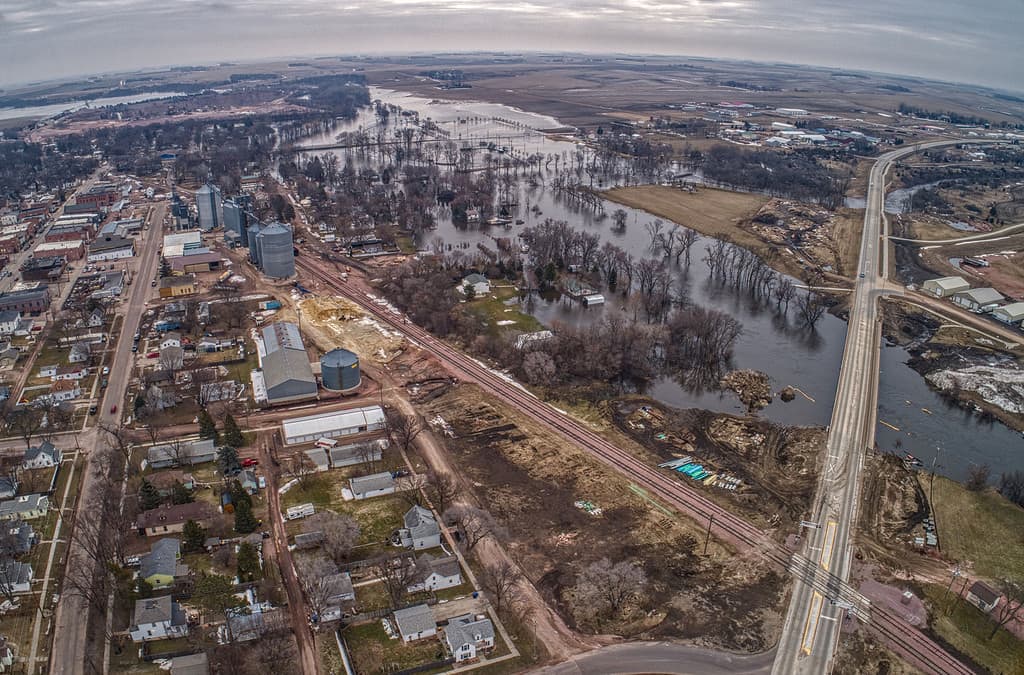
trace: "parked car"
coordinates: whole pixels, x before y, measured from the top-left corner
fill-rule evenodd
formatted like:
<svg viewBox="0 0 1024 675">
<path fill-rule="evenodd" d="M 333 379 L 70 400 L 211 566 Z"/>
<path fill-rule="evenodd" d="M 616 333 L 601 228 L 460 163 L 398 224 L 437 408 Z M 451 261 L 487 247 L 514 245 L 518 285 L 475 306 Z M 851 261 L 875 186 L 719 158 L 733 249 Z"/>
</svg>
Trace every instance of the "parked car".
<svg viewBox="0 0 1024 675">
<path fill-rule="evenodd" d="M 133 353 L 138 352 L 138 345 L 134 343 L 131 350 Z"/>
<path fill-rule="evenodd" d="M 146 355 L 148 359 L 149 358 L 153 359 L 155 358 L 159 358 L 160 354 L 156 351 L 152 351 L 154 352 L 150 352 Z"/>
<path fill-rule="evenodd" d="M 94 404 L 89 407 L 88 411 L 89 415 L 93 415 L 97 414 L 98 406 Z"/>
<path fill-rule="evenodd" d="M 112 414 L 117 412 L 117 406 L 116 404 L 111 407 L 110 411 Z"/>
<path fill-rule="evenodd" d="M 250 467 L 258 465 L 259 463 L 258 459 L 254 458 L 247 458 L 242 461 L 242 467 Z"/>
<path fill-rule="evenodd" d="M 108 375 L 110 371 L 110 370 L 109 366 L 104 366 L 102 369 L 102 375 Z"/>
</svg>

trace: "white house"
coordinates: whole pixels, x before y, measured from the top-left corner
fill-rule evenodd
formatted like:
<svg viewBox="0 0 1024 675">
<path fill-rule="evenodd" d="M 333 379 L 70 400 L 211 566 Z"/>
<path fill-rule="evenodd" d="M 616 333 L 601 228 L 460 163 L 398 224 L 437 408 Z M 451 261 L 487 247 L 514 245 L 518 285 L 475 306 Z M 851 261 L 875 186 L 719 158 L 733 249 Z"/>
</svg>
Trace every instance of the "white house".
<svg viewBox="0 0 1024 675">
<path fill-rule="evenodd" d="M 464 277 L 460 286 L 459 290 L 465 294 L 468 288 L 472 288 L 475 297 L 479 297 L 490 293 L 490 285 L 488 279 L 484 276 L 477 273 L 473 273 Z"/>
<path fill-rule="evenodd" d="M 994 318 L 1004 323 L 1012 325 L 1020 325 L 1024 318 L 1024 302 L 1016 302 L 994 309 L 991 313 Z"/>
<path fill-rule="evenodd" d="M 431 511 L 415 504 L 403 517 L 403 523 L 404 527 L 398 530 L 398 538 L 402 546 L 418 550 L 436 547 L 441 545 L 440 536 L 440 529 Z"/>
<path fill-rule="evenodd" d="M 55 372 L 51 377 L 51 381 L 77 381 L 85 378 L 88 374 L 88 367 L 76 365 L 74 366 L 62 366 L 57 368 Z"/>
<path fill-rule="evenodd" d="M 471 660 L 477 657 L 478 652 L 492 649 L 495 643 L 494 628 L 490 620 L 484 617 L 467 614 L 450 619 L 444 633 L 444 641 L 456 662 Z"/>
<path fill-rule="evenodd" d="M 76 380 L 61 380 L 53 383 L 50 388 L 49 392 L 39 397 L 40 398 L 55 403 L 74 400 L 81 396 L 81 390 Z"/>
<path fill-rule="evenodd" d="M 164 335 L 160 344 L 160 350 L 170 347 L 181 347 L 181 334 L 172 330 Z"/>
<path fill-rule="evenodd" d="M 437 635 L 437 626 L 431 608 L 424 604 L 422 604 L 394 611 L 395 622 L 402 640 L 406 643 Z"/>
<path fill-rule="evenodd" d="M 416 569 L 413 583 L 406 588 L 411 593 L 440 590 L 457 586 L 462 584 L 461 570 L 457 559 L 454 555 L 436 558 L 428 554 L 422 554 L 415 564 Z"/>
<path fill-rule="evenodd" d="M 12 335 L 18 328 L 20 322 L 21 316 L 20 312 L 13 310 L 8 310 L 0 312 L 0 335 Z"/>
<path fill-rule="evenodd" d="M 44 441 L 40 445 L 27 448 L 23 456 L 23 468 L 27 470 L 32 469 L 49 468 L 60 464 L 62 457 L 61 451 L 48 441 Z"/>
<path fill-rule="evenodd" d="M 92 353 L 92 349 L 89 343 L 81 341 L 73 344 L 69 353 L 68 359 L 71 364 L 89 362 Z"/>
<path fill-rule="evenodd" d="M 47 365 L 40 367 L 39 371 L 38 376 L 42 378 L 51 378 L 55 376 L 57 371 L 58 365 Z"/>
<path fill-rule="evenodd" d="M 143 642 L 184 637 L 189 632 L 186 617 L 178 604 L 172 600 L 171 595 L 161 597 L 140 599 L 136 601 L 132 621 L 129 631 L 133 642 Z"/>
<path fill-rule="evenodd" d="M 97 307 L 90 316 L 87 322 L 88 327 L 95 328 L 102 327 L 105 319 L 105 314 L 103 310 Z"/>
</svg>

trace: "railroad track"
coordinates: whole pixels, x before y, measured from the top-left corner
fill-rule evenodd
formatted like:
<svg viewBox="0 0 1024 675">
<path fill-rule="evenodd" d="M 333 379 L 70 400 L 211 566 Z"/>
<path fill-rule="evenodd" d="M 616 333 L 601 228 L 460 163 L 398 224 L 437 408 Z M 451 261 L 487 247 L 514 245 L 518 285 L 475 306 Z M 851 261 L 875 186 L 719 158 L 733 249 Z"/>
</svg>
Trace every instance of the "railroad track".
<svg viewBox="0 0 1024 675">
<path fill-rule="evenodd" d="M 337 270 L 321 268 L 323 261 L 308 256 L 295 259 L 299 269 L 338 294 L 344 296 L 368 313 L 406 335 L 460 370 L 467 379 L 487 388 L 489 392 L 542 422 L 586 451 L 592 456 L 622 473 L 680 511 L 712 522 L 712 530 L 721 538 L 747 549 L 755 549 L 766 558 L 789 573 L 794 573 L 828 598 L 841 593 L 855 593 L 843 580 L 817 570 L 805 569 L 792 553 L 775 542 L 763 531 L 683 483 L 639 460 L 563 413 L 413 323 L 402 323 L 399 317 L 339 280 Z M 975 672 L 949 654 L 914 626 L 892 611 L 882 606 L 871 605 L 869 616 L 860 616 L 870 629 L 887 638 L 900 650 L 937 675 L 969 675 Z"/>
</svg>

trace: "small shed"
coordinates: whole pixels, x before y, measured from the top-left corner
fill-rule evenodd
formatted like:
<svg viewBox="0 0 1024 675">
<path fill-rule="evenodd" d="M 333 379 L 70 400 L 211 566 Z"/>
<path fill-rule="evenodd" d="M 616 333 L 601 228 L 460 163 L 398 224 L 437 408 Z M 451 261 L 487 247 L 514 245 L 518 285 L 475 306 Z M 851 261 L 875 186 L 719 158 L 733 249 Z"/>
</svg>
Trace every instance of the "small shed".
<svg viewBox="0 0 1024 675">
<path fill-rule="evenodd" d="M 923 291 L 941 298 L 948 297 L 965 291 L 970 290 L 970 285 L 964 278 L 957 276 L 951 276 L 927 280 L 922 285 Z"/>
<path fill-rule="evenodd" d="M 999 604 L 1001 596 L 999 592 L 989 586 L 981 581 L 977 581 L 967 590 L 966 600 L 986 613 L 990 612 Z"/>
</svg>

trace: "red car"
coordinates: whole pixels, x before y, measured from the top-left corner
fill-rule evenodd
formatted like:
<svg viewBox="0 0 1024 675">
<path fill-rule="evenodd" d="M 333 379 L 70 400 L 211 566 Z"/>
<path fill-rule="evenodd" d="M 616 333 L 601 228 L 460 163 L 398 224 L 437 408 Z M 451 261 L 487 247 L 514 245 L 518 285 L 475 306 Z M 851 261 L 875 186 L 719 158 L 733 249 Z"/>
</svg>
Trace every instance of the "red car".
<svg viewBox="0 0 1024 675">
<path fill-rule="evenodd" d="M 147 354 L 147 358 L 159 358 L 160 355 L 159 352 L 154 351 Z"/>
<path fill-rule="evenodd" d="M 250 467 L 258 465 L 259 463 L 258 459 L 254 458 L 247 458 L 242 461 L 242 467 Z"/>
<path fill-rule="evenodd" d="M 117 411 L 117 405 L 113 405 L 110 410 L 111 413 L 116 413 Z"/>
</svg>

